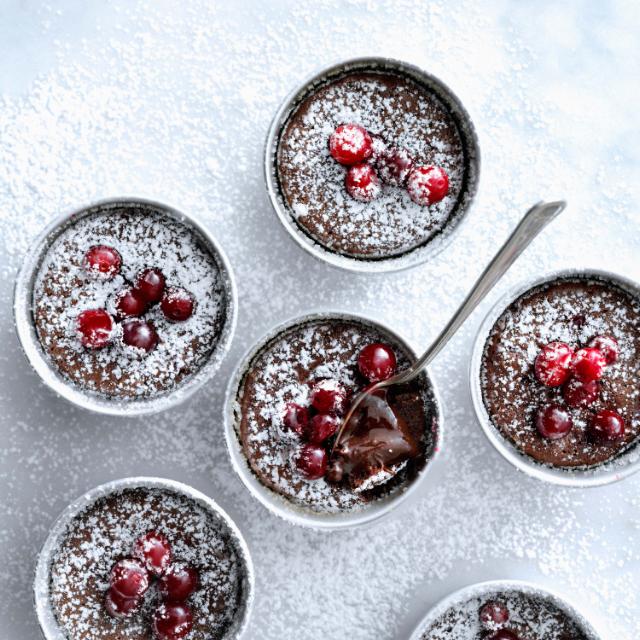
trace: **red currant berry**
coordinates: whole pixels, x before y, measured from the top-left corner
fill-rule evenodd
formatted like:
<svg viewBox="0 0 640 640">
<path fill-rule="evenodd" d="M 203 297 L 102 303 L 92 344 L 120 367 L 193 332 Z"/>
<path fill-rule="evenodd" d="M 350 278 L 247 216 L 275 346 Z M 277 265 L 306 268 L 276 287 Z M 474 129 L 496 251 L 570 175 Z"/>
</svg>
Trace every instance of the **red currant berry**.
<svg viewBox="0 0 640 640">
<path fill-rule="evenodd" d="M 489 601 L 484 604 L 480 610 L 479 615 L 482 626 L 486 629 L 492 630 L 497 629 L 506 624 L 509 619 L 509 613 L 507 607 L 504 603 L 497 601 Z"/>
<path fill-rule="evenodd" d="M 309 412 L 307 408 L 295 403 L 288 403 L 285 408 L 283 419 L 285 429 L 298 435 L 301 436 L 305 433 L 309 423 Z"/>
<path fill-rule="evenodd" d="M 395 186 L 403 186 L 407 180 L 409 174 L 413 166 L 413 160 L 409 153 L 404 149 L 398 148 L 391 148 L 381 155 L 376 162 L 380 179 L 385 183 Z"/>
<path fill-rule="evenodd" d="M 89 248 L 84 257 L 83 266 L 86 271 L 93 276 L 97 276 L 106 279 L 111 279 L 120 272 L 122 261 L 120 254 L 114 248 L 103 245 L 97 245 Z"/>
<path fill-rule="evenodd" d="M 597 380 L 601 378 L 604 372 L 606 365 L 606 361 L 604 356 L 598 349 L 589 347 L 581 349 L 576 352 L 572 362 L 572 367 L 575 377 L 585 382 L 593 380 Z"/>
<path fill-rule="evenodd" d="M 619 345 L 615 338 L 609 336 L 602 335 L 594 337 L 589 343 L 589 346 L 600 351 L 604 357 L 607 365 L 611 365 L 617 361 L 619 354 Z"/>
<path fill-rule="evenodd" d="M 150 531 L 136 540 L 133 549 L 133 555 L 144 563 L 149 572 L 156 576 L 162 575 L 169 565 L 171 561 L 172 554 L 170 545 L 165 536 L 155 531 Z"/>
<path fill-rule="evenodd" d="M 139 320 L 127 320 L 122 325 L 122 338 L 125 345 L 135 348 L 148 353 L 155 349 L 159 341 L 159 337 L 154 326 L 151 322 Z"/>
<path fill-rule="evenodd" d="M 572 428 L 573 424 L 572 419 L 568 411 L 560 405 L 556 404 L 551 404 L 539 409 L 536 416 L 536 426 L 540 434 L 544 437 L 553 440 L 560 439 L 567 435 Z"/>
<path fill-rule="evenodd" d="M 551 342 L 543 347 L 535 359 L 534 368 L 535 375 L 538 381 L 543 385 L 552 387 L 562 385 L 570 376 L 572 359 L 574 355 L 573 351 L 566 343 L 560 342 Z"/>
<path fill-rule="evenodd" d="M 506 629 L 502 629 L 497 631 L 488 638 L 488 640 L 521 640 L 519 636 L 514 632 L 510 630 Z"/>
<path fill-rule="evenodd" d="M 372 141 L 372 153 L 370 157 L 370 161 L 377 163 L 380 158 L 387 152 L 388 148 L 386 143 L 382 137 L 374 134 L 370 134 Z"/>
<path fill-rule="evenodd" d="M 161 301 L 161 309 L 165 317 L 172 322 L 182 322 L 187 320 L 192 315 L 194 308 L 194 298 L 189 292 L 182 288 L 176 287 L 171 287 L 166 290 Z"/>
<path fill-rule="evenodd" d="M 165 287 L 165 277 L 159 269 L 147 269 L 138 275 L 135 287 L 142 295 L 149 304 L 154 304 L 160 301 Z"/>
<path fill-rule="evenodd" d="M 312 418 L 307 430 L 307 438 L 310 443 L 315 444 L 322 444 L 336 432 L 341 423 L 339 418 L 330 414 L 317 414 Z"/>
<path fill-rule="evenodd" d="M 447 175 L 442 168 L 431 166 L 418 166 L 412 168 L 408 174 L 406 186 L 409 195 L 412 201 L 422 206 L 427 206 L 439 202 L 448 194 L 449 188 L 449 181 Z"/>
<path fill-rule="evenodd" d="M 88 309 L 79 314 L 76 321 L 77 330 L 82 344 L 86 347 L 93 348 L 99 348 L 104 346 L 111 341 L 113 330 L 113 321 L 108 312 L 103 309 Z"/>
<path fill-rule="evenodd" d="M 158 640 L 178 640 L 185 637 L 189 632 L 193 625 L 193 618 L 191 610 L 186 604 L 161 604 L 154 613 L 152 625 L 155 636 Z"/>
<path fill-rule="evenodd" d="M 140 598 L 123 598 L 111 588 L 107 592 L 104 603 L 105 609 L 110 616 L 118 619 L 122 619 L 131 616 L 138 608 L 141 602 Z"/>
<path fill-rule="evenodd" d="M 161 596 L 166 600 L 172 602 L 181 602 L 187 599 L 196 589 L 198 585 L 199 578 L 197 570 L 183 563 L 176 563 L 171 565 L 161 577 L 158 582 L 158 586 Z"/>
<path fill-rule="evenodd" d="M 387 345 L 380 343 L 372 343 L 362 349 L 358 357 L 358 367 L 362 375 L 371 382 L 378 382 L 389 378 L 394 375 L 396 368 L 396 358 L 392 349 Z"/>
<path fill-rule="evenodd" d="M 147 303 L 143 295 L 138 291 L 136 289 L 130 288 L 119 293 L 116 298 L 116 309 L 120 317 L 136 317 L 141 315 L 146 311 Z"/>
<path fill-rule="evenodd" d="M 594 441 L 604 444 L 618 441 L 624 437 L 625 431 L 625 421 L 617 412 L 610 410 L 602 410 L 592 416 L 589 425 L 589 434 Z"/>
<path fill-rule="evenodd" d="M 119 560 L 112 568 L 110 575 L 110 585 L 111 589 L 116 595 L 126 599 L 139 598 L 144 595 L 149 586 L 149 577 L 148 572 L 142 562 L 134 558 L 127 558 Z"/>
<path fill-rule="evenodd" d="M 599 386 L 597 381 L 593 380 L 585 382 L 572 377 L 569 381 L 564 384 L 562 391 L 563 397 L 568 406 L 574 408 L 587 407 L 597 400 L 599 393 Z"/>
<path fill-rule="evenodd" d="M 331 413 L 341 414 L 345 411 L 347 402 L 347 395 L 343 386 L 335 380 L 330 379 L 326 379 L 320 381 L 314 385 L 311 391 L 311 405 L 320 413 L 326 414 Z"/>
<path fill-rule="evenodd" d="M 316 480 L 324 476 L 327 468 L 328 458 L 326 451 L 323 447 L 312 444 L 305 444 L 300 451 L 297 460 L 297 469 L 309 480 Z"/>
<path fill-rule="evenodd" d="M 381 188 L 379 180 L 375 170 L 370 164 L 360 164 L 350 167 L 345 178 L 345 187 L 350 196 L 356 200 L 362 202 L 369 202 L 378 197 L 381 193 Z"/>
<path fill-rule="evenodd" d="M 356 124 L 339 125 L 330 137 L 329 144 L 330 155 L 339 163 L 345 165 L 352 165 L 364 162 L 368 158 L 372 155 L 372 139 L 368 132 L 362 127 Z"/>
</svg>

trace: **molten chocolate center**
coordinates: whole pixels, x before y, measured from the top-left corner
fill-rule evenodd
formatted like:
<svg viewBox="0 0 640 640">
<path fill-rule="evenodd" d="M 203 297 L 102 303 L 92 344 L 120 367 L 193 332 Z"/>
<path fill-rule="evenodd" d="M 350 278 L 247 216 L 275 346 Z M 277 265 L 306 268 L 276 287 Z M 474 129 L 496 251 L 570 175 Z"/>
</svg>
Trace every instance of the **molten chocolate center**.
<svg viewBox="0 0 640 640">
<path fill-rule="evenodd" d="M 333 482 L 339 482 L 348 477 L 351 485 L 356 488 L 369 478 L 383 471 L 391 471 L 390 467 L 401 463 L 418 455 L 418 445 L 412 436 L 404 419 L 393 410 L 387 399 L 387 391 L 383 389 L 365 397 L 347 424 L 343 433 L 335 447 L 328 479 Z"/>
</svg>

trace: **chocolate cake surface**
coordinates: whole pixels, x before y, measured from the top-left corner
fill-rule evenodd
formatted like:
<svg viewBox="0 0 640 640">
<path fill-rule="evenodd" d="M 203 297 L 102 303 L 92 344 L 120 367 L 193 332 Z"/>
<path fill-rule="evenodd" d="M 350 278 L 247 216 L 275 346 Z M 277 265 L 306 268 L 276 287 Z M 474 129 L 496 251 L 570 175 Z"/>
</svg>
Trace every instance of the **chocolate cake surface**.
<svg viewBox="0 0 640 640">
<path fill-rule="evenodd" d="M 151 488 L 126 488 L 100 498 L 80 512 L 69 525 L 57 551 L 53 554 L 50 569 L 50 600 L 58 623 L 70 640 L 150 640 L 153 636 L 151 628 L 152 613 L 161 600 L 155 583 L 151 586 L 139 611 L 131 618 L 118 620 L 108 615 L 104 606 L 112 566 L 120 559 L 130 556 L 135 539 L 154 529 L 167 538 L 172 548 L 174 561 L 184 562 L 198 570 L 199 586 L 187 601 L 193 612 L 193 629 L 187 636 L 187 640 L 211 640 L 222 638 L 232 622 L 242 598 L 242 589 L 240 560 L 221 523 L 202 506 L 186 496 L 165 489 Z"/>
<path fill-rule="evenodd" d="M 640 392 L 638 386 L 640 371 L 640 301 L 624 289 L 601 278 L 561 278 L 535 287 L 518 298 L 505 310 L 496 322 L 485 345 L 481 370 L 481 385 L 484 404 L 494 426 L 523 453 L 542 463 L 563 468 L 592 467 L 611 460 L 636 443 L 640 434 Z M 539 407 L 552 402 L 562 403 L 562 388 L 542 386 L 534 377 L 534 359 L 543 346 L 554 341 L 566 342 L 573 349 L 582 348 L 597 335 L 607 335 L 617 339 L 620 349 L 617 362 L 607 367 L 599 385 L 599 398 L 589 407 L 570 409 L 574 427 L 566 436 L 557 440 L 544 439 L 534 426 L 534 416 Z M 603 409 L 612 409 L 623 416 L 626 426 L 624 439 L 606 445 L 589 439 L 587 426 L 591 415 Z"/>
<path fill-rule="evenodd" d="M 583 633 L 578 624 L 548 598 L 541 595 L 516 591 L 503 592 L 498 591 L 479 597 L 472 597 L 468 601 L 450 608 L 435 620 L 421 636 L 421 640 L 482 640 L 489 639 L 496 629 L 488 629 L 481 624 L 480 611 L 489 600 L 499 602 L 506 606 L 509 614 L 509 621 L 502 627 L 514 633 L 522 640 L 587 640 L 587 636 Z"/>
<path fill-rule="evenodd" d="M 376 259 L 400 255 L 426 243 L 444 228 L 457 207 L 467 177 L 462 139 L 454 118 L 434 92 L 401 72 L 373 71 L 352 71 L 315 89 L 296 107 L 283 127 L 277 150 L 277 174 L 283 198 L 298 226 L 311 238 L 330 251 L 357 258 Z M 414 203 L 403 188 L 385 185 L 381 197 L 367 203 L 356 201 L 347 194 L 344 184 L 346 169 L 331 158 L 328 147 L 329 137 L 338 125 L 356 123 L 382 139 L 388 146 L 407 149 L 417 165 L 438 165 L 449 175 L 450 193 L 441 201 L 428 207 Z"/>
<path fill-rule="evenodd" d="M 327 318 L 305 321 L 287 328 L 266 344 L 251 361 L 239 388 L 236 406 L 236 427 L 245 456 L 253 472 L 265 486 L 298 506 L 317 512 L 331 513 L 360 509 L 373 500 L 401 491 L 408 486 L 432 455 L 437 435 L 437 411 L 431 389 L 427 387 L 424 379 L 392 389 L 389 394 L 389 405 L 404 420 L 419 449 L 418 456 L 400 465 L 395 475 L 376 478 L 355 490 L 348 483 L 331 484 L 323 478 L 311 481 L 301 476 L 294 463 L 295 453 L 300 444 L 297 436 L 283 430 L 283 413 L 288 402 L 308 405 L 311 388 L 318 380 L 335 379 L 352 392 L 365 385 L 357 369 L 357 356 L 363 347 L 373 342 L 384 342 L 394 348 L 398 361 L 398 370 L 409 364 L 409 353 L 381 330 L 357 321 Z"/>
<path fill-rule="evenodd" d="M 123 206 L 89 214 L 72 223 L 54 239 L 43 260 L 34 287 L 34 320 L 39 340 L 47 356 L 63 377 L 82 389 L 108 397 L 127 399 L 155 396 L 169 392 L 202 366 L 216 345 L 225 321 L 225 292 L 218 266 L 200 238 L 187 226 L 157 213 Z M 82 310 L 103 308 L 114 315 L 117 294 L 134 284 L 137 274 L 148 268 L 160 268 L 169 286 L 183 287 L 194 296 L 196 303 L 194 314 L 185 322 L 171 323 L 163 315 L 158 304 L 153 306 L 142 317 L 152 322 L 160 338 L 158 346 L 150 353 L 144 354 L 123 344 L 117 332 L 122 328 L 118 325 L 112 343 L 100 349 L 89 349 L 82 345 L 76 330 L 76 319 Z M 84 254 L 93 245 L 107 245 L 117 250 L 123 260 L 120 273 L 109 280 L 92 276 L 83 267 Z"/>
</svg>

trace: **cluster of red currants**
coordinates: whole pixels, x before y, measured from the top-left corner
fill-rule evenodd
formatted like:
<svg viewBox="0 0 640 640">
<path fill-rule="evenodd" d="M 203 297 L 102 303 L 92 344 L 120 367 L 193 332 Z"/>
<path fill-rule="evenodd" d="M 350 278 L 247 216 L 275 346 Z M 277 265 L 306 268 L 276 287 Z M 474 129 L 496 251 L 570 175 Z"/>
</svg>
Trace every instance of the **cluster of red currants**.
<svg viewBox="0 0 640 640">
<path fill-rule="evenodd" d="M 569 408 L 587 408 L 596 401 L 600 394 L 599 380 L 603 375 L 607 366 L 612 364 L 618 359 L 619 347 L 617 342 L 612 336 L 597 336 L 590 341 L 589 345 L 574 352 L 565 342 L 552 342 L 544 346 L 535 359 L 534 370 L 537 381 L 548 387 L 562 387 L 562 397 Z M 549 439 L 559 439 L 567 435 L 573 427 L 573 421 L 568 409 L 560 403 L 552 403 L 538 409 L 535 420 L 537 429 L 542 436 Z M 625 424 L 623 417 L 613 410 L 605 409 L 591 415 L 588 427 L 588 434 L 593 441 L 599 444 L 612 443 L 624 438 Z"/>
<path fill-rule="evenodd" d="M 488 601 L 482 607 L 479 613 L 480 623 L 484 630 L 491 633 L 486 640 L 523 640 L 520 636 L 513 631 L 506 628 L 510 615 L 507 607 L 504 603 L 497 601 Z"/>
<path fill-rule="evenodd" d="M 191 610 L 185 601 L 198 587 L 199 578 L 197 570 L 183 563 L 172 563 L 172 552 L 167 538 L 155 531 L 150 531 L 135 542 L 132 551 L 132 557 L 121 559 L 112 567 L 110 577 L 110 586 L 105 599 L 105 608 L 109 615 L 119 619 L 128 617 L 137 612 L 150 585 L 153 578 L 157 578 L 157 587 L 163 601 L 155 610 L 152 620 L 152 627 L 157 640 L 178 640 L 186 636 L 193 626 L 193 618 Z"/>
<path fill-rule="evenodd" d="M 164 316 L 171 322 L 183 322 L 193 315 L 195 303 L 193 296 L 182 287 L 165 287 L 165 277 L 159 268 L 151 268 L 143 271 L 136 277 L 135 284 L 118 293 L 114 302 L 116 314 L 115 319 L 105 308 L 87 309 L 78 314 L 76 326 L 81 342 L 85 347 L 96 349 L 111 343 L 115 334 L 116 321 L 122 321 L 122 340 L 124 344 L 147 353 L 155 349 L 160 339 L 153 323 L 139 318 L 154 305 L 158 303 Z M 89 248 L 84 257 L 83 266 L 85 270 L 91 277 L 110 280 L 120 273 L 122 262 L 121 256 L 114 248 L 103 245 L 96 245 Z"/>
<path fill-rule="evenodd" d="M 295 403 L 287 403 L 283 418 L 284 429 L 294 434 L 304 443 L 298 452 L 297 467 L 302 475 L 309 480 L 316 480 L 326 475 L 328 463 L 328 443 L 340 426 L 349 405 L 349 394 L 341 383 L 332 379 L 324 379 L 315 383 L 311 390 L 309 408 Z M 396 357 L 390 346 L 380 343 L 373 343 L 364 347 L 360 352 L 357 361 L 359 371 L 369 385 L 389 378 L 396 372 Z"/>
<path fill-rule="evenodd" d="M 369 202 L 380 196 L 382 190 L 381 181 L 392 186 L 405 187 L 411 199 L 421 206 L 428 206 L 440 201 L 449 193 L 449 178 L 441 167 L 417 165 L 407 150 L 388 146 L 380 136 L 370 134 L 365 128 L 356 124 L 344 124 L 337 127 L 329 139 L 329 150 L 331 155 L 338 163 L 349 167 L 345 179 L 345 187 L 351 197 L 362 202 Z"/>
</svg>

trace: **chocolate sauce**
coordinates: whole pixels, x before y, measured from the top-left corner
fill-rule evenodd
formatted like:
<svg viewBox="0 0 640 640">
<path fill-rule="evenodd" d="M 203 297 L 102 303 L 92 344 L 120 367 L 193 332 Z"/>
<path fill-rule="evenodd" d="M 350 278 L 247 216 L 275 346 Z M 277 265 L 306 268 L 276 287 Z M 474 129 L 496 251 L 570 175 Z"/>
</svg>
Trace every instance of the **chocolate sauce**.
<svg viewBox="0 0 640 640">
<path fill-rule="evenodd" d="M 352 487 L 356 487 L 375 474 L 419 455 L 418 443 L 414 440 L 404 419 L 393 410 L 387 399 L 387 390 L 383 389 L 365 397 L 347 424 L 343 433 L 335 446 L 327 479 L 332 482 L 340 482 L 347 476 Z"/>
</svg>

